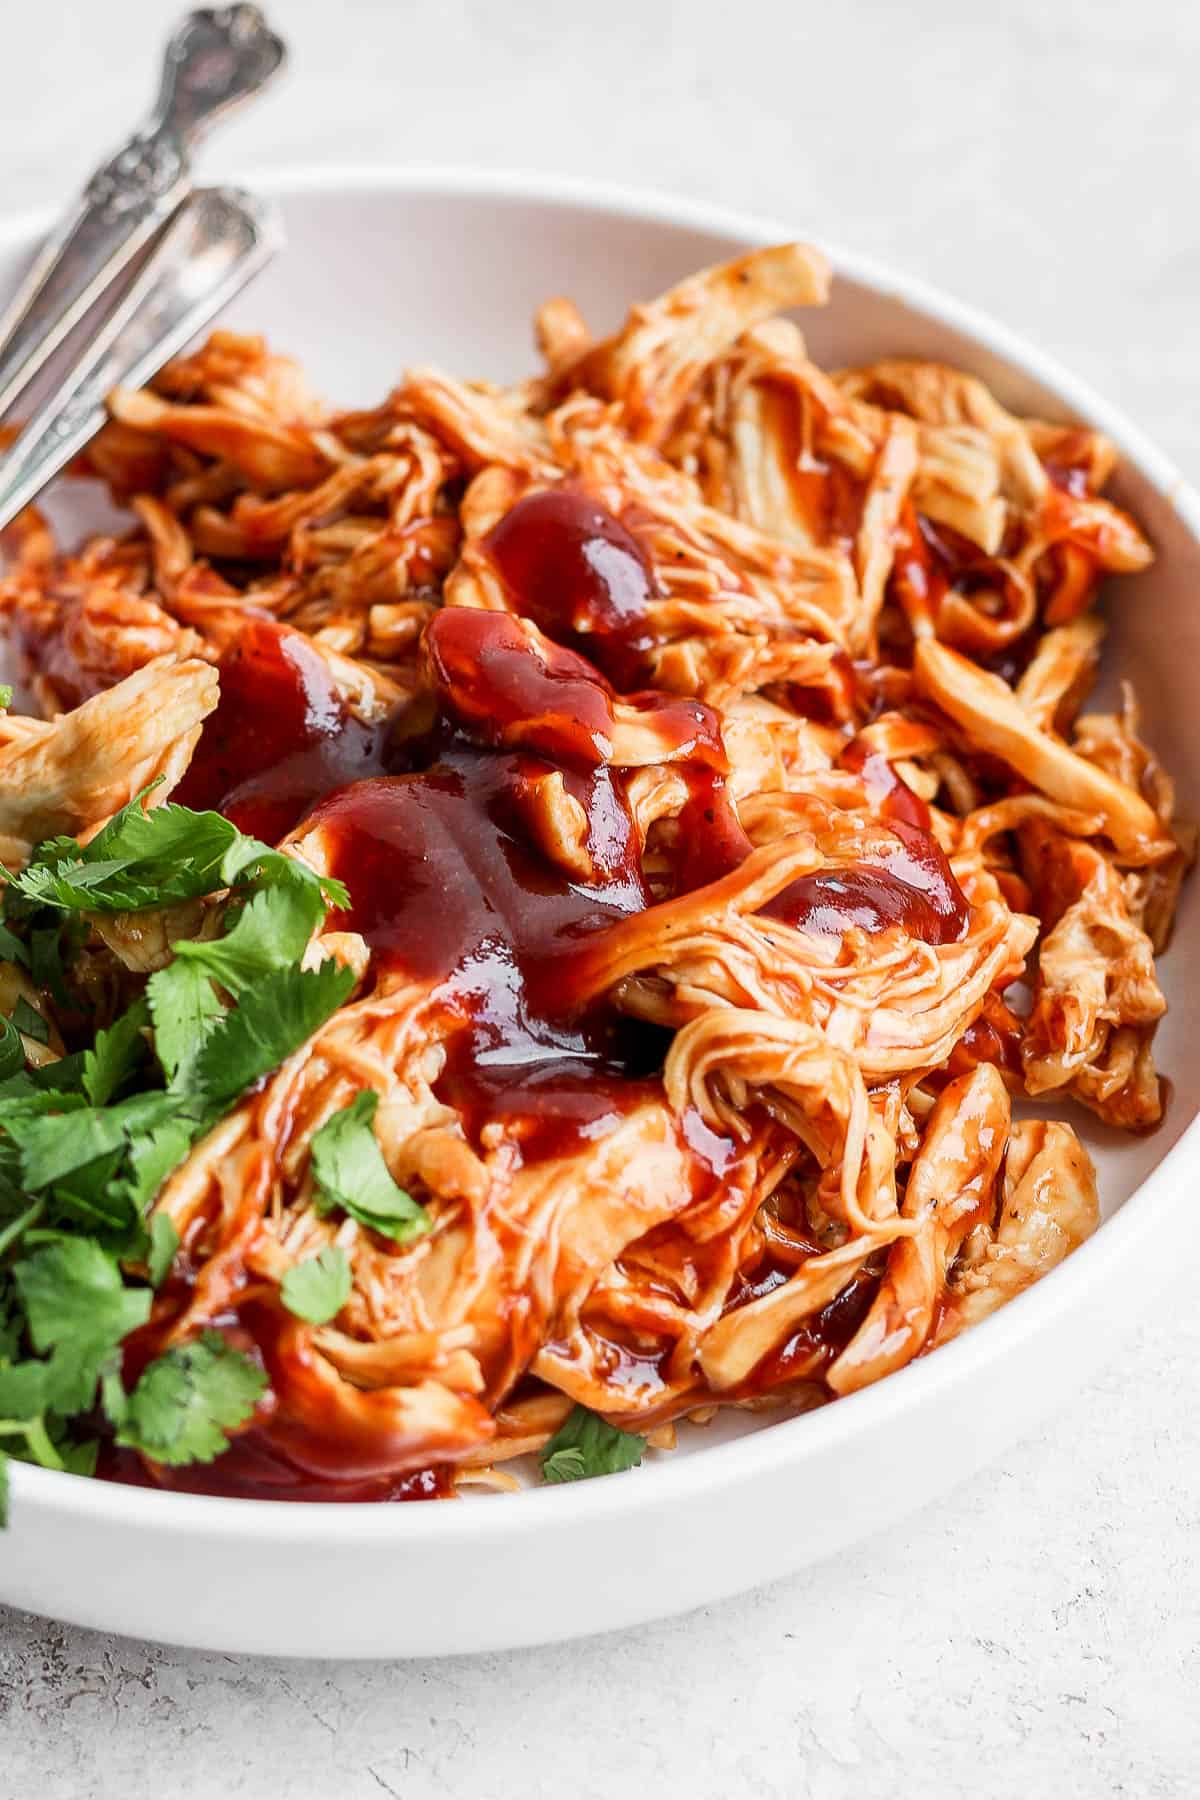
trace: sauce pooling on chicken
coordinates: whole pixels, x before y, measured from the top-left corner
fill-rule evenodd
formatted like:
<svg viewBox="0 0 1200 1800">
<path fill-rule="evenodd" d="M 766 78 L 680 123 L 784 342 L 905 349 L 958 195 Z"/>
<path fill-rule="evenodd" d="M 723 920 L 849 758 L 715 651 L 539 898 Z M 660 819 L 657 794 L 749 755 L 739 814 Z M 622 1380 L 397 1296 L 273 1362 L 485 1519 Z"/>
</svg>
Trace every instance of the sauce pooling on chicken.
<svg viewBox="0 0 1200 1800">
<path fill-rule="evenodd" d="M 527 496 L 511 508 L 484 539 L 483 549 L 520 611 L 556 641 L 581 652 L 622 689 L 638 685 L 645 675 L 645 655 L 653 643 L 648 612 L 656 591 L 652 567 L 633 534 L 613 513 L 580 489 L 566 484 Z"/>
<path fill-rule="evenodd" d="M 451 1041 L 439 1093 L 459 1110 L 472 1136 L 497 1119 L 519 1139 L 525 1156 L 559 1154 L 647 1095 L 662 1053 L 663 1033 L 624 1015 L 589 990 L 584 946 L 607 928 L 652 905 L 622 770 L 610 766 L 621 724 L 647 736 L 648 755 L 676 764 L 690 794 L 679 823 L 678 890 L 695 891 L 739 866 L 752 849 L 725 783 L 726 763 L 718 716 L 698 701 L 655 692 L 619 697 L 594 665 L 510 614 L 447 607 L 428 626 L 423 653 L 433 699 L 373 726 L 356 720 L 338 693 L 327 666 L 299 634 L 267 621 L 252 621 L 223 660 L 221 696 L 179 795 L 187 804 L 218 807 L 243 828 L 274 842 L 303 819 L 318 833 L 330 873 L 347 883 L 352 905 L 330 925 L 361 933 L 381 966 L 433 985 L 462 1025 Z M 899 926 L 932 944 L 950 942 L 962 933 L 967 904 L 927 826 L 929 812 L 880 755 L 854 740 L 842 760 L 860 772 L 890 824 L 890 840 L 861 863 L 802 876 L 762 909 L 769 916 L 822 935 Z M 540 542 L 565 515 L 570 555 L 579 554 L 578 511 L 539 507 Z M 580 497 L 556 493 L 519 504 L 552 499 L 576 505 Z"/>
<path fill-rule="evenodd" d="M 205 724 L 190 766 L 172 798 L 194 809 L 220 810 L 244 831 L 274 844 L 296 825 L 317 797 L 383 768 L 384 732 L 357 720 L 341 697 L 324 660 L 303 634 L 264 619 L 249 621 L 220 661 L 220 695 L 217 708 Z"/>
</svg>

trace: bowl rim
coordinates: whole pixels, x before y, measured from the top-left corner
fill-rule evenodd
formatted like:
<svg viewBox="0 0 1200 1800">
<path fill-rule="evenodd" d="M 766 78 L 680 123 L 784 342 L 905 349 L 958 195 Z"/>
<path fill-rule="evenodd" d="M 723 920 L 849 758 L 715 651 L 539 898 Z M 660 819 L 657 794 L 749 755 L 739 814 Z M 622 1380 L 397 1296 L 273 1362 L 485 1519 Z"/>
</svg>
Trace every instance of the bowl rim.
<svg viewBox="0 0 1200 1800">
<path fill-rule="evenodd" d="M 1074 1307 L 1076 1297 L 1175 1201 L 1182 1164 L 1200 1148 L 1200 1111 L 1116 1213 L 1049 1275 L 938 1351 L 831 1405 L 769 1423 L 734 1439 L 609 1478 L 488 1496 L 487 1503 L 462 1506 L 255 1500 L 130 1487 L 13 1461 L 9 1466 L 13 1505 L 125 1528 L 272 1543 L 436 1545 L 466 1537 L 499 1544 L 529 1530 L 570 1529 L 675 1504 L 755 1478 L 788 1462 L 798 1466 L 871 1429 L 879 1419 L 935 1402 L 938 1394 L 1043 1331 Z M 827 253 L 835 271 L 961 334 L 1049 388 L 1071 412 L 1113 439 L 1123 462 L 1137 467 L 1200 544 L 1200 497 L 1169 458 L 1123 413 L 1053 357 L 986 313 L 918 277 L 772 218 L 663 191 L 515 168 L 353 162 L 257 164 L 237 179 L 272 197 L 322 196 L 343 191 L 526 202 L 731 237 L 753 247 L 803 236 Z M 0 217 L 0 252 L 34 245 L 54 221 L 43 207 Z"/>
</svg>

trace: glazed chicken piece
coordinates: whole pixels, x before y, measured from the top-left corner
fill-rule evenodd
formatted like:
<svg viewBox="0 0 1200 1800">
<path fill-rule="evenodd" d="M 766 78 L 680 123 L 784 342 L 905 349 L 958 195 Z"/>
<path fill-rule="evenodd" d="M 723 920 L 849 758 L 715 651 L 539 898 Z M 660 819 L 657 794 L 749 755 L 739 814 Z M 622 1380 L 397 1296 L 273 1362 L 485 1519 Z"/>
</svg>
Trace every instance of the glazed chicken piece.
<svg viewBox="0 0 1200 1800">
<path fill-rule="evenodd" d="M 16 716 L 0 720 L 0 838 L 5 862 L 20 867 L 36 843 L 56 834 L 87 835 L 152 783 L 161 783 L 148 798 L 151 805 L 167 798 L 188 764 L 204 719 L 217 704 L 216 671 L 200 660 L 163 657 L 49 723 Z"/>
</svg>

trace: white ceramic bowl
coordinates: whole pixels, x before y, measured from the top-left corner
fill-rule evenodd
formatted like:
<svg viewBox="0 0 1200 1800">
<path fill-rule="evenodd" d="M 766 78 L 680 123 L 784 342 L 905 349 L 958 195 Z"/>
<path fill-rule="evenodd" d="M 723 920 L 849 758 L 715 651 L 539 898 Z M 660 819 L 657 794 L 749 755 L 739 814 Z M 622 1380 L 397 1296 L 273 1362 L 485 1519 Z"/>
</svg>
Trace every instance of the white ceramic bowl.
<svg viewBox="0 0 1200 1800">
<path fill-rule="evenodd" d="M 784 1574 L 888 1525 L 903 1556 L 901 1519 L 1034 1426 L 1100 1364 L 1140 1296 L 1154 1293 L 1166 1243 L 1176 1246 L 1194 1208 L 1200 1045 L 1185 1025 L 1200 947 L 1200 909 L 1187 897 L 1164 976 L 1176 1008 L 1160 1032 L 1161 1061 L 1175 1087 L 1166 1125 L 1147 1140 L 1085 1130 L 1100 1167 L 1105 1224 L 1063 1267 L 971 1333 L 876 1386 L 805 1417 L 719 1426 L 629 1475 L 461 1503 L 389 1506 L 258 1503 L 126 1489 L 20 1466 L 13 1470 L 12 1525 L 0 1539 L 0 1599 L 86 1625 L 208 1648 L 312 1656 L 396 1656 L 501 1648 L 594 1632 L 689 1608 Z M 290 247 L 231 313 L 303 359 L 321 390 L 347 404 L 381 396 L 405 364 L 434 362 L 467 376 L 516 377 L 532 365 L 530 315 L 543 296 L 566 291 L 601 329 L 691 270 L 756 244 L 804 234 L 803 218 L 778 225 L 663 199 L 508 175 L 344 170 L 260 182 L 284 200 Z M 803 321 L 816 360 L 833 365 L 891 355 L 938 358 L 978 372 L 1016 409 L 1085 420 L 1115 438 L 1125 460 L 1114 493 L 1146 527 L 1160 554 L 1150 573 L 1120 583 L 1108 664 L 1136 680 L 1152 737 L 1189 801 L 1200 795 L 1196 671 L 1200 666 L 1200 506 L 1169 463 L 1131 425 L 1048 358 L 964 307 L 854 255 L 832 251 L 838 275 L 830 308 Z M 0 293 L 9 287 L 45 221 L 19 220 L 0 233 Z"/>
</svg>

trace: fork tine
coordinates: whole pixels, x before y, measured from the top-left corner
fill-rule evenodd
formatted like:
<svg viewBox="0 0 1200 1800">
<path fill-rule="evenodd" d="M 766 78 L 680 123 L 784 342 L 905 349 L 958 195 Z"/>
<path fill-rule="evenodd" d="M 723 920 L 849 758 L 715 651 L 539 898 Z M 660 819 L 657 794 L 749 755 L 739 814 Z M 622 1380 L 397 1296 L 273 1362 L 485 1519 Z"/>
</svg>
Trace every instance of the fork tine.
<svg viewBox="0 0 1200 1800">
<path fill-rule="evenodd" d="M 17 400 L 70 330 L 122 275 L 190 191 L 188 150 L 212 123 L 257 92 L 283 64 L 286 49 L 253 5 L 234 6 L 190 13 L 174 32 L 165 52 L 159 96 L 149 117 L 120 150 L 95 172 L 81 197 L 35 259 L 12 302 L 0 317 L 0 417 Z"/>
<path fill-rule="evenodd" d="M 0 463 L 0 529 L 7 525 L 89 441 L 106 419 L 105 397 L 117 385 L 141 386 L 263 268 L 285 241 L 278 208 L 235 189 L 194 190 L 165 230 L 130 289 L 62 383 L 35 414 Z"/>
</svg>

